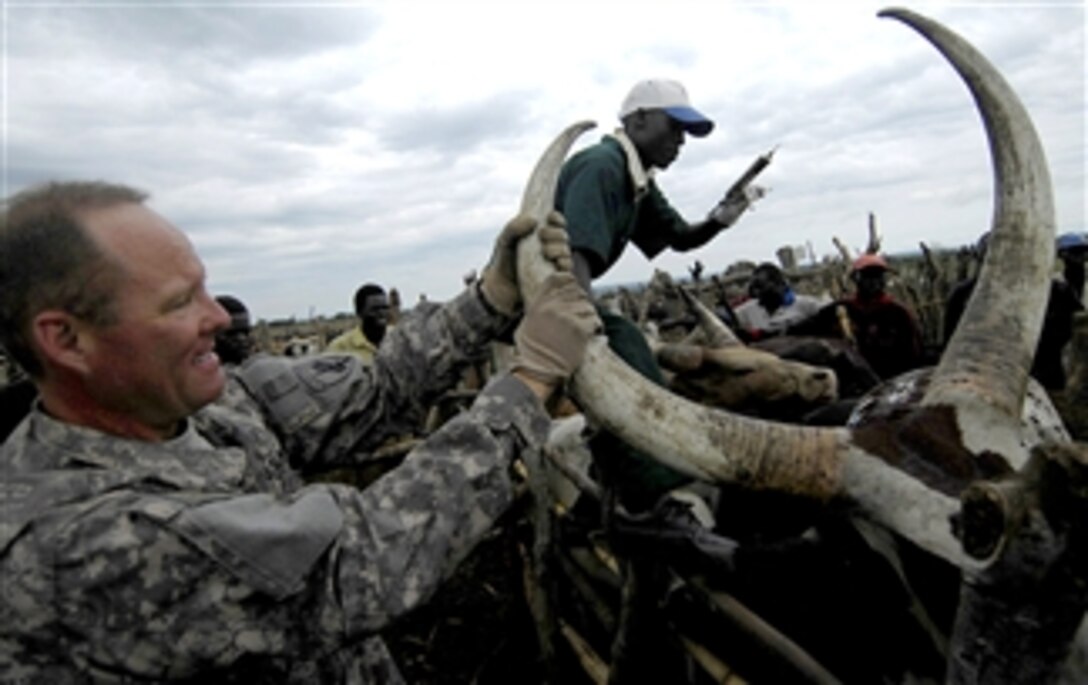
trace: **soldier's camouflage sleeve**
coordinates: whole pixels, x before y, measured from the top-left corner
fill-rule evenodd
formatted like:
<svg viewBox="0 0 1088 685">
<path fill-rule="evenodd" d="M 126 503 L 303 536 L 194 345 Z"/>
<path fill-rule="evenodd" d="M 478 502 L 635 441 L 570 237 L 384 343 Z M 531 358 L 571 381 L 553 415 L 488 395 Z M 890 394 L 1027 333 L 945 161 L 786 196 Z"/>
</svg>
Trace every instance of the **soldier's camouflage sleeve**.
<svg viewBox="0 0 1088 685">
<path fill-rule="evenodd" d="M 448 576 L 511 503 L 514 492 L 509 470 L 515 455 L 526 449 L 541 450 L 551 423 L 537 399 L 525 385 L 508 375 L 490 383 L 469 411 L 454 418 L 409 454 L 404 463 L 359 493 L 349 489 L 337 489 L 338 496 L 358 497 L 365 504 L 360 509 L 350 508 L 345 527 L 348 537 L 359 536 L 359 543 L 342 547 L 341 564 L 344 571 L 361 570 L 368 593 L 360 597 L 362 604 L 346 613 L 357 621 L 350 630 L 377 630 L 390 619 L 432 595 L 440 581 Z M 357 510 L 364 514 L 357 522 L 350 519 Z M 363 555 L 351 558 L 352 550 L 363 550 Z"/>
<path fill-rule="evenodd" d="M 419 306 L 389 331 L 371 366 L 363 366 L 352 355 L 324 355 L 297 360 L 280 357 L 260 357 L 245 364 L 237 374 L 250 397 L 260 405 L 266 423 L 275 430 L 296 468 L 305 469 L 355 463 L 391 438 L 416 433 L 434 400 L 456 385 L 465 367 L 488 354 L 489 344 L 502 329 L 510 325 L 510 319 L 492 312 L 474 287 L 440 306 L 429 304 Z"/>
<path fill-rule="evenodd" d="M 512 502 L 511 461 L 523 449 L 538 449 L 546 438 L 549 421 L 535 395 L 516 379 L 504 375 L 488 385 L 468 411 L 448 422 L 395 468 L 363 491 L 342 485 L 310 485 L 288 495 L 162 489 L 150 481 L 124 479 L 91 499 L 58 501 L 55 511 L 9 533 L 12 538 L 3 557 L 5 618 L 22 622 L 0 629 L 0 682 L 19 682 L 22 673 L 47 678 L 25 682 L 73 683 L 61 664 L 75 661 L 80 671 L 104 682 L 132 682 L 128 676 L 157 681 L 196 677 L 216 682 L 359 682 L 342 676 L 345 650 L 373 643 L 361 642 L 428 598 Z M 26 504 L 44 499 L 30 486 L 17 497 Z M 361 682 L 385 681 L 371 669 Z"/>
</svg>

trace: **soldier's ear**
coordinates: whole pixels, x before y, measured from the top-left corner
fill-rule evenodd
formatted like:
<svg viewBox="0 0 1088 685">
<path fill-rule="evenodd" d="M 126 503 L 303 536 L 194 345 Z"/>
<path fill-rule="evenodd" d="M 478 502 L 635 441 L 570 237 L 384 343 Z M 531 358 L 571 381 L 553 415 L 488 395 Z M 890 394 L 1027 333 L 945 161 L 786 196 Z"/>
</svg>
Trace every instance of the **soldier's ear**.
<svg viewBox="0 0 1088 685">
<path fill-rule="evenodd" d="M 45 310 L 35 316 L 31 324 L 31 336 L 37 352 L 47 366 L 57 366 L 84 375 L 88 368 L 85 340 L 85 325 L 72 315 L 61 310 Z"/>
</svg>

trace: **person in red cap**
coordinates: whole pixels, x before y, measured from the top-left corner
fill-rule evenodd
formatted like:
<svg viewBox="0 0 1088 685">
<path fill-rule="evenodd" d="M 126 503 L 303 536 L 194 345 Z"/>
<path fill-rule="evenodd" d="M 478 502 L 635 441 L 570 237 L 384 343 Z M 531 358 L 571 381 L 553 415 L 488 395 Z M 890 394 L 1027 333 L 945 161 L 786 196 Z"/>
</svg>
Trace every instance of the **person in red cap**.
<svg viewBox="0 0 1088 685">
<path fill-rule="evenodd" d="M 881 255 L 870 253 L 865 253 L 854 260 L 851 266 L 851 273 L 854 274 L 869 268 L 874 268 L 880 273 L 885 273 L 890 269 L 885 259 Z M 883 277 L 875 280 L 883 281 Z"/>
<path fill-rule="evenodd" d="M 858 351 L 881 379 L 887 379 L 924 365 L 923 345 L 921 330 L 913 312 L 887 292 L 887 275 L 891 270 L 886 260 L 878 254 L 866 253 L 855 259 L 851 266 L 850 277 L 856 292 L 827 305 L 814 316 L 791 329 L 795 335 L 829 335 L 848 338 L 854 342 Z"/>
<path fill-rule="evenodd" d="M 844 307 L 852 328 L 851 333 L 859 351 L 881 378 L 887 379 L 923 365 L 923 345 L 921 331 L 914 314 L 886 291 L 888 274 L 891 270 L 885 259 L 878 254 L 866 253 L 855 259 L 851 266 L 850 278 L 856 288 L 854 294 L 836 303 Z"/>
</svg>

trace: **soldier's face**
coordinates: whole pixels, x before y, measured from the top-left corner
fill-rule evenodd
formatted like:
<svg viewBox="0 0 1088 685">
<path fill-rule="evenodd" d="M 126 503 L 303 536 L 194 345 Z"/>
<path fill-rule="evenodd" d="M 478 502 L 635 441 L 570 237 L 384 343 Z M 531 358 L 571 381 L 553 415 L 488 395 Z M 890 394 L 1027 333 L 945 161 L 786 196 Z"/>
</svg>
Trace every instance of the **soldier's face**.
<svg viewBox="0 0 1088 685">
<path fill-rule="evenodd" d="M 88 230 L 121 267 L 122 275 L 115 302 L 116 322 L 108 326 L 92 328 L 84 332 L 88 353 L 88 390 L 102 409 L 169 436 L 180 420 L 219 397 L 226 380 L 214 350 L 214 334 L 228 325 L 231 318 L 205 290 L 205 269 L 185 236 L 160 216 L 140 205 L 129 204 L 88 213 L 83 217 Z"/>
</svg>

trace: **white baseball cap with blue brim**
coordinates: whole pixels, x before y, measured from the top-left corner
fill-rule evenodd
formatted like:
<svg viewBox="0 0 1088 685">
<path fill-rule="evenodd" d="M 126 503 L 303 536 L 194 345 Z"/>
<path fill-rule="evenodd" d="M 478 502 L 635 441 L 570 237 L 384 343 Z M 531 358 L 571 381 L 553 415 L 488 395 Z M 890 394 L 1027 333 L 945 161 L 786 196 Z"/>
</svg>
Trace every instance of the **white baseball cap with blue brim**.
<svg viewBox="0 0 1088 685">
<path fill-rule="evenodd" d="M 686 89 L 677 81 L 666 79 L 649 79 L 638 82 L 623 101 L 619 115 L 621 120 L 628 115 L 638 110 L 662 109 L 673 119 L 681 123 L 687 133 L 697 137 L 707 136 L 714 129 L 714 122 L 703 114 L 691 106 Z"/>
</svg>

